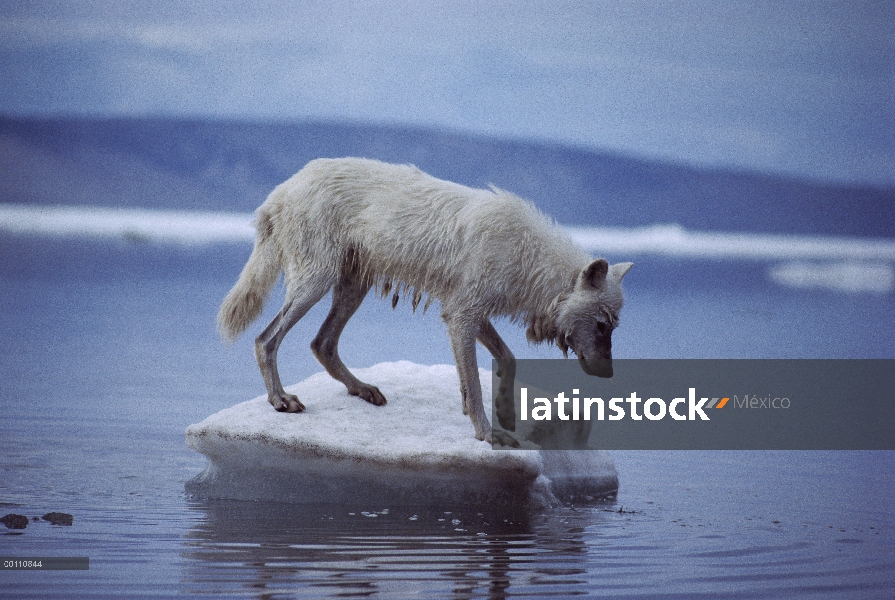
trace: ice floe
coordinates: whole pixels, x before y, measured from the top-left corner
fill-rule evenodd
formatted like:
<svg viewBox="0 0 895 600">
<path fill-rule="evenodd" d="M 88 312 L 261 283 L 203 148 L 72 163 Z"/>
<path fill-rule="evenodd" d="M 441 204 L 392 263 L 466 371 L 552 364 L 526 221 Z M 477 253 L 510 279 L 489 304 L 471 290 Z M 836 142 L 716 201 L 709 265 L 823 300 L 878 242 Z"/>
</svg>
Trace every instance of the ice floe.
<svg viewBox="0 0 895 600">
<path fill-rule="evenodd" d="M 322 372 L 286 389 L 300 398 L 308 410 L 298 414 L 277 413 L 264 395 L 216 413 L 186 429 L 187 445 L 208 457 L 208 467 L 187 484 L 188 492 L 200 497 L 269 500 L 312 503 L 364 501 L 406 505 L 456 502 L 489 504 L 569 501 L 582 502 L 612 495 L 619 485 L 613 461 L 605 451 L 494 450 L 490 445 L 475 439 L 472 423 L 461 411 L 457 370 L 451 365 L 425 366 L 403 361 L 352 370 L 360 379 L 378 386 L 389 400 L 385 407 L 376 407 L 348 394 L 344 386 Z M 491 373 L 482 369 L 480 373 L 484 397 L 491 397 Z"/>
</svg>

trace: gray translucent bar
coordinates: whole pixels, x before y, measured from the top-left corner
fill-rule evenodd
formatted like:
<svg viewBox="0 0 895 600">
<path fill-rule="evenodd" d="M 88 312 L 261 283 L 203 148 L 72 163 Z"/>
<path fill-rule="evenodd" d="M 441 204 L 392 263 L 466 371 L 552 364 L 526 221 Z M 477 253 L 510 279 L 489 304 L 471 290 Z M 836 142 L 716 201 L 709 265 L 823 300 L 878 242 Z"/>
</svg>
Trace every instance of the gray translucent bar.
<svg viewBox="0 0 895 600">
<path fill-rule="evenodd" d="M 89 570 L 89 557 L 0 557 L 0 570 Z"/>
<path fill-rule="evenodd" d="M 495 360 L 492 373 L 514 374 L 512 385 L 493 374 L 492 387 L 493 425 L 501 423 L 524 449 L 534 444 L 543 449 L 736 450 L 895 450 L 895 359 L 858 360 L 734 359 L 720 360 L 614 359 L 612 378 L 592 377 L 583 372 L 576 360 L 518 360 L 513 367 L 501 369 Z M 500 388 L 513 390 L 512 411 L 508 411 L 509 396 L 496 397 Z M 508 450 L 512 448 L 495 443 L 495 449 Z M 503 435 L 495 435 L 495 442 L 508 439 Z"/>
</svg>

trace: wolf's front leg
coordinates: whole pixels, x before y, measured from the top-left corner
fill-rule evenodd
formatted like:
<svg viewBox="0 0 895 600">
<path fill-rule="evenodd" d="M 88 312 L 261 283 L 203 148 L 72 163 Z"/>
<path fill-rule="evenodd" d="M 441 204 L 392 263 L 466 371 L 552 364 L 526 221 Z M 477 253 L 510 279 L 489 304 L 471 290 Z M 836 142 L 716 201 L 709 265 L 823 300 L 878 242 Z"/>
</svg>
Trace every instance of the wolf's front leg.
<svg viewBox="0 0 895 600">
<path fill-rule="evenodd" d="M 476 355 L 476 338 L 480 325 L 480 319 L 466 318 L 462 315 L 454 315 L 446 320 L 448 333 L 456 363 L 461 386 L 464 406 L 467 410 L 476 432 L 475 437 L 490 444 L 492 440 L 491 426 L 484 409 Z"/>
<path fill-rule="evenodd" d="M 486 320 L 481 326 L 477 338 L 489 351 L 497 362 L 498 368 L 495 374 L 500 378 L 500 383 L 494 399 L 496 415 L 501 427 L 508 431 L 515 431 L 515 415 L 514 392 L 516 365 L 513 354 L 494 328 L 490 321 Z"/>
</svg>

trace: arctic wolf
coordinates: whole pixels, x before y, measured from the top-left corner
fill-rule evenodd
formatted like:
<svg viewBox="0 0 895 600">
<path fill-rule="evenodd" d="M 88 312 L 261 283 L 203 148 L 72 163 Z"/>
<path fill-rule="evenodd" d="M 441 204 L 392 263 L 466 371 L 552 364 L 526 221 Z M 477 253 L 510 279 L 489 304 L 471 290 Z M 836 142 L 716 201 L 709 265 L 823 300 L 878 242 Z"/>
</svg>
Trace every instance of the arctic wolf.
<svg viewBox="0 0 895 600">
<path fill-rule="evenodd" d="M 387 402 L 379 388 L 356 379 L 341 361 L 337 350 L 340 334 L 371 288 L 392 299 L 393 308 L 401 295 L 411 298 L 414 312 L 423 296 L 440 303 L 460 379 L 463 412 L 471 417 L 477 439 L 492 441 L 491 426 L 484 410 L 476 356 L 476 339 L 500 362 L 498 420 L 505 429 L 514 430 L 513 381 L 515 370 L 513 355 L 489 320 L 501 315 L 526 325 L 529 342 L 553 342 L 565 353 L 571 348 L 588 374 L 611 378 L 611 334 L 617 325 L 623 299 L 620 282 L 632 263 L 609 265 L 604 259 L 592 259 L 531 204 L 497 188 L 473 189 L 432 177 L 412 166 L 385 164 L 371 159 L 316 159 L 275 189 L 257 210 L 255 247 L 235 286 L 224 299 L 217 319 L 224 339 L 233 340 L 259 315 L 269 292 L 283 271 L 287 297 L 280 312 L 255 340 L 255 354 L 273 407 L 280 412 L 301 412 L 305 408 L 298 398 L 285 392 L 277 370 L 277 352 L 284 335 L 332 289 L 332 308 L 311 344 L 311 351 L 332 377 L 345 384 L 349 392 L 377 406 Z"/>
</svg>

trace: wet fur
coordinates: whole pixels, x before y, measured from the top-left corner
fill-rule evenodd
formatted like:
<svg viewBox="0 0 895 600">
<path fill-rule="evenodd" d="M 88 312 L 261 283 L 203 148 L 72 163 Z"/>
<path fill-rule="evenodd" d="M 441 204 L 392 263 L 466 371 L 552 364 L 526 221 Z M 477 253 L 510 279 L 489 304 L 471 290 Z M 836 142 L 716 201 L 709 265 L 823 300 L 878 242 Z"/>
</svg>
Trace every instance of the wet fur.
<svg viewBox="0 0 895 600">
<path fill-rule="evenodd" d="M 276 367 L 276 353 L 286 332 L 331 289 L 333 293 L 333 307 L 310 347 L 322 365 L 353 394 L 375 404 L 385 404 L 385 398 L 375 386 L 358 381 L 340 361 L 337 345 L 342 328 L 372 288 L 396 306 L 401 297 L 410 298 L 414 312 L 425 295 L 424 311 L 434 299 L 439 300 L 460 377 L 464 413 L 470 414 L 478 439 L 491 440 L 491 428 L 483 407 L 476 357 L 476 339 L 501 363 L 501 393 L 512 392 L 513 355 L 490 323 L 490 318 L 503 315 L 526 324 L 529 342 L 555 342 L 565 354 L 570 347 L 581 357 L 586 352 L 572 342 L 578 328 L 593 328 L 598 321 L 613 329 L 623 302 L 619 282 L 631 263 L 609 267 L 605 261 L 592 259 L 531 204 L 497 188 L 473 189 L 432 177 L 411 166 L 348 158 L 315 160 L 273 191 L 256 212 L 256 245 L 239 279 L 221 306 L 218 321 L 224 339 L 234 340 L 259 314 L 281 271 L 288 291 L 281 311 L 255 341 L 256 355 L 273 406 L 280 411 L 299 412 L 305 408 L 298 399 L 283 390 Z M 503 426 L 512 430 L 512 403 L 497 412 Z"/>
</svg>

